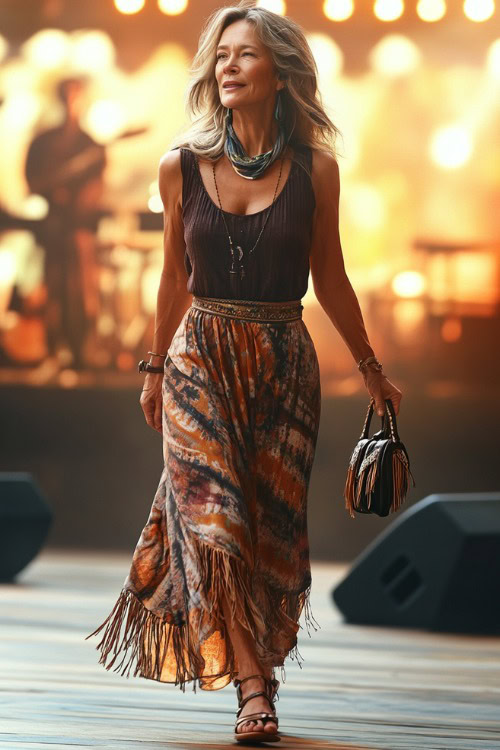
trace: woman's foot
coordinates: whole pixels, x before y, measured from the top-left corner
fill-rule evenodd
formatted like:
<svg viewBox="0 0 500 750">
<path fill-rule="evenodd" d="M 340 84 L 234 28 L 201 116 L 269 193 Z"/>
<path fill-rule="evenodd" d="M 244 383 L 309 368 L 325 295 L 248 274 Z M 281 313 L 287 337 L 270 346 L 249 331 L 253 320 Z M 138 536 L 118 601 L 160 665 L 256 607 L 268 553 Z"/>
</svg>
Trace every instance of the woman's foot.
<svg viewBox="0 0 500 750">
<path fill-rule="evenodd" d="M 237 733 L 241 733 L 251 731 L 263 731 L 272 734 L 277 734 L 277 724 L 269 718 L 263 722 L 261 719 L 251 719 L 238 725 Z M 240 719 L 249 714 L 260 712 L 266 712 L 268 713 L 272 711 L 272 703 L 268 700 L 262 694 L 247 701 L 242 710 L 239 716 Z M 270 688 L 261 677 L 253 677 L 244 682 L 241 686 L 242 699 L 254 692 L 265 691 L 271 698 L 271 692 Z M 265 677 L 270 677 L 267 672 Z"/>
</svg>

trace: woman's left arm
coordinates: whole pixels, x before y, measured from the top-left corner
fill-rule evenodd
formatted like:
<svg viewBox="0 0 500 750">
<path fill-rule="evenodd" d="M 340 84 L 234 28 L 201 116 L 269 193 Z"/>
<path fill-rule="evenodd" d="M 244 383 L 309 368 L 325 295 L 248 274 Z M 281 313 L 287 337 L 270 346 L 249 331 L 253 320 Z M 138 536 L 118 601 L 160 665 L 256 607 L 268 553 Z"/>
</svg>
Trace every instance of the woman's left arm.
<svg viewBox="0 0 500 750">
<path fill-rule="evenodd" d="M 332 155 L 326 152 L 315 150 L 313 154 L 312 180 L 316 203 L 313 221 L 313 230 L 310 254 L 310 265 L 314 291 L 317 299 L 351 352 L 356 362 L 369 356 L 374 356 L 374 351 L 370 345 L 359 303 L 345 270 L 343 254 L 339 234 L 339 211 L 340 181 L 338 164 Z M 385 399 L 390 398 L 397 415 L 402 397 L 401 391 L 394 386 L 382 372 L 374 369 L 368 365 L 362 373 L 365 384 L 375 403 L 375 411 L 381 416 L 385 411 Z"/>
</svg>

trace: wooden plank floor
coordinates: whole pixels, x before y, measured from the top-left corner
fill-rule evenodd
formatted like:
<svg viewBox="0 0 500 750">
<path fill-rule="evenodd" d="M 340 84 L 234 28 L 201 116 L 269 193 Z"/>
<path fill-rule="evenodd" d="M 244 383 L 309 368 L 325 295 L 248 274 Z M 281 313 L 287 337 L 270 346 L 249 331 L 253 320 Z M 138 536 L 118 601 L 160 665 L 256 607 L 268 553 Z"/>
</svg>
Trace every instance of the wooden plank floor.
<svg viewBox="0 0 500 750">
<path fill-rule="evenodd" d="M 128 570 L 130 556 L 47 551 L 42 553 L 19 577 L 17 583 L 0 585 L 0 747 L 15 750 L 39 748 L 51 750 L 75 746 L 80 747 L 155 750 L 162 748 L 221 748 L 231 745 L 236 698 L 232 684 L 217 692 L 193 691 L 190 685 L 184 695 L 178 687 L 136 677 L 127 679 L 98 665 L 97 638 L 83 640 L 109 613 Z M 340 749 L 344 748 L 398 750 L 500 750 L 500 638 L 456 636 L 415 631 L 345 625 L 330 600 L 330 590 L 347 569 L 343 565 L 313 564 L 313 614 L 322 627 L 309 639 L 305 630 L 300 631 L 299 649 L 305 660 L 302 669 L 289 659 L 277 706 L 283 740 L 278 744 L 259 747 Z"/>
</svg>

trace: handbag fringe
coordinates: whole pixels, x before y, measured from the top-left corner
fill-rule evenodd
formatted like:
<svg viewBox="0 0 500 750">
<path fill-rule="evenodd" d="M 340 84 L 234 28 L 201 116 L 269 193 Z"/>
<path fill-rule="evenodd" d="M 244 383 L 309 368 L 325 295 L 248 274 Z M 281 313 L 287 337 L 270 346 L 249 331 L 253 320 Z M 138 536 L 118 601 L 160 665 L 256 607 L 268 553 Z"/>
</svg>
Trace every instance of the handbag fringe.
<svg viewBox="0 0 500 750">
<path fill-rule="evenodd" d="M 354 498 L 355 476 L 355 467 L 349 465 L 348 468 L 346 481 L 344 491 L 345 504 L 345 508 L 349 511 L 351 517 L 355 519 L 354 504 Z"/>
<path fill-rule="evenodd" d="M 301 612 L 305 610 L 305 624 L 310 638 L 310 626 L 316 631 L 319 626 L 312 613 L 310 602 L 311 585 L 299 594 L 274 592 L 268 587 L 264 587 L 265 611 L 261 612 L 255 603 L 252 593 L 252 575 L 245 562 L 198 539 L 192 548 L 196 550 L 206 600 L 210 605 L 208 610 L 192 605 L 184 622 L 177 624 L 171 614 L 162 617 L 147 608 L 135 591 L 124 586 L 108 618 L 84 640 L 104 631 L 103 636 L 95 648 L 101 651 L 99 662 L 108 670 L 112 668 L 128 678 L 133 667 L 133 675 L 164 682 L 174 682 L 184 693 L 186 683 L 192 681 L 195 693 L 197 679 L 201 689 L 211 690 L 223 688 L 237 673 L 235 654 L 224 624 L 222 597 L 226 596 L 230 606 L 231 621 L 235 619 L 251 633 L 265 658 L 274 665 L 281 667 L 282 681 L 286 680 L 283 660 L 288 656 L 302 667 L 296 632 L 301 626 L 298 622 Z M 224 668 L 219 674 L 203 674 L 205 666 L 199 636 L 201 624 L 205 626 L 203 642 L 218 629 L 225 639 L 226 653 Z M 283 654 L 266 647 L 263 641 L 272 642 L 274 634 L 279 642 L 285 635 L 290 645 Z M 174 673 L 163 674 L 166 663 L 171 664 L 173 656 L 175 664 L 175 680 L 164 679 Z M 213 685 L 225 677 L 224 684 Z"/>
<path fill-rule="evenodd" d="M 400 450 L 395 450 L 392 455 L 393 490 L 393 495 L 390 509 L 393 513 L 400 508 L 405 498 L 409 488 L 409 479 L 411 476 L 415 487 L 415 481 L 405 458 Z"/>
<path fill-rule="evenodd" d="M 345 507 L 353 519 L 356 515 L 355 509 L 360 507 L 365 476 L 366 474 L 366 483 L 364 489 L 364 493 L 367 498 L 367 508 L 371 507 L 372 494 L 375 487 L 379 465 L 379 461 L 375 461 L 358 475 L 357 482 L 355 472 L 356 466 L 349 465 L 344 489 Z M 390 512 L 396 512 L 402 505 L 409 489 L 409 482 L 410 476 L 415 487 L 415 481 L 408 465 L 401 455 L 400 449 L 392 452 L 392 479 L 393 491 Z"/>
</svg>

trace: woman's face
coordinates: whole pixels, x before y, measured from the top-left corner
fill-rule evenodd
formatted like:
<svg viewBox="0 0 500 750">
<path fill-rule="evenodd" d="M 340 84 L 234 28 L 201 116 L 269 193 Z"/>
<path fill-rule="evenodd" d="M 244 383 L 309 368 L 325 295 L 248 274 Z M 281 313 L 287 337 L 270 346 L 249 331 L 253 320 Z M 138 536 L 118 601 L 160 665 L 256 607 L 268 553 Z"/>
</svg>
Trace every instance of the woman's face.
<svg viewBox="0 0 500 750">
<path fill-rule="evenodd" d="M 245 20 L 239 20 L 229 25 L 222 33 L 216 52 L 217 58 L 215 72 L 221 102 L 224 107 L 237 109 L 271 98 L 273 102 L 278 88 L 282 88 L 283 83 L 278 81 L 271 56 L 267 48 L 257 39 L 253 25 Z M 230 80 L 236 81 L 243 85 L 225 89 L 224 84 Z"/>
</svg>

